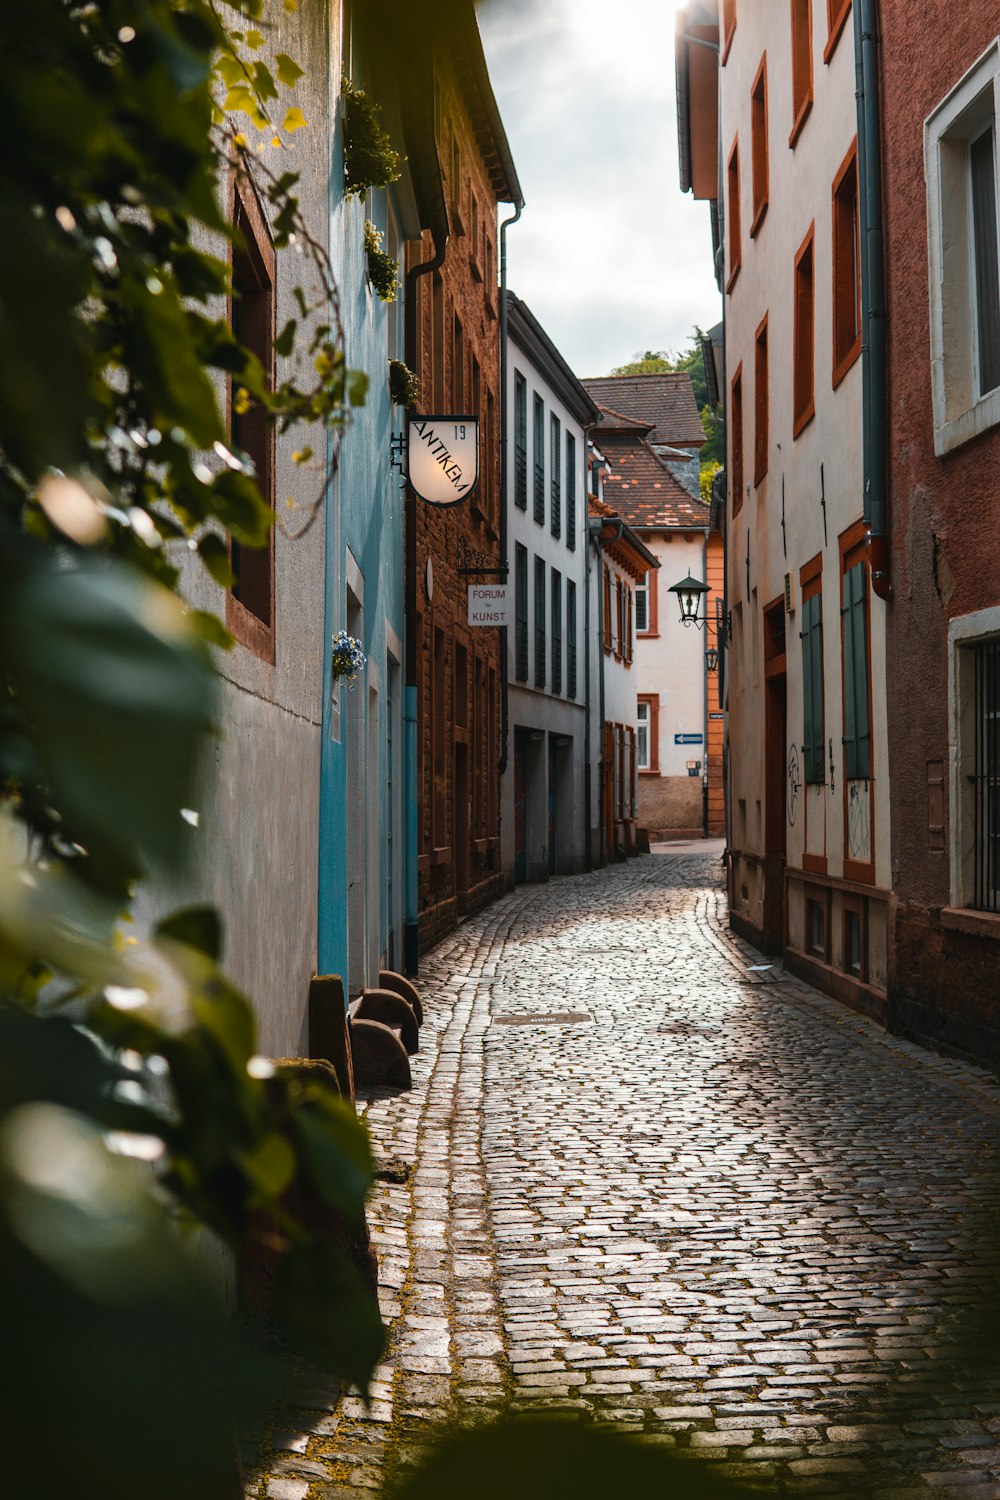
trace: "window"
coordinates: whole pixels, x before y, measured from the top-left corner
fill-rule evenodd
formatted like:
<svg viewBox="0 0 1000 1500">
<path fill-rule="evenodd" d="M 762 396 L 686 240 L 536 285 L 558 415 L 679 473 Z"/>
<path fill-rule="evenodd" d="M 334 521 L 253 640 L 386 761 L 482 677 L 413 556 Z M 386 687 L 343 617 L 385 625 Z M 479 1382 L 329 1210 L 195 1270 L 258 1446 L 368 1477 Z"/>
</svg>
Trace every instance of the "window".
<svg viewBox="0 0 1000 1500">
<path fill-rule="evenodd" d="M 445 330 L 444 295 L 442 277 L 435 272 L 433 278 L 432 304 L 431 351 L 433 398 L 435 412 L 443 412 L 446 406 L 444 388 Z"/>
<path fill-rule="evenodd" d="M 766 315 L 757 331 L 755 343 L 755 381 L 754 484 L 759 485 L 767 474 L 769 451 L 768 320 Z"/>
<path fill-rule="evenodd" d="M 497 519 L 495 458 L 496 450 L 496 427 L 495 398 L 492 390 L 487 390 L 486 401 L 486 447 L 483 461 L 487 483 L 487 499 L 486 512 L 491 524 L 496 524 Z"/>
<path fill-rule="evenodd" d="M 797 437 L 815 414 L 814 389 L 814 228 L 812 225 L 796 256 L 794 276 L 793 437 Z"/>
<path fill-rule="evenodd" d="M 646 634 L 648 627 L 648 611 L 649 575 L 648 571 L 637 584 L 635 591 L 635 621 L 637 634 Z"/>
<path fill-rule="evenodd" d="M 269 384 L 273 381 L 274 299 L 274 252 L 263 213 L 250 186 L 238 181 L 234 186 L 234 225 L 238 236 L 232 252 L 232 281 L 231 316 L 234 335 L 259 358 Z M 227 625 L 239 642 L 264 661 L 275 662 L 274 605 L 274 531 L 261 548 L 249 548 L 234 541 L 230 544 L 231 569 L 235 579 L 225 607 Z M 274 428 L 257 402 L 244 411 L 235 399 L 239 381 L 230 381 L 229 428 L 234 447 L 244 450 L 254 465 L 258 485 L 265 502 L 274 508 Z"/>
<path fill-rule="evenodd" d="M 1000 42 L 998 38 L 930 115 L 925 124 L 925 174 L 927 179 L 931 329 L 931 365 L 935 453 L 942 456 L 1000 421 L 1000 261 L 998 257 L 997 148 L 997 99 L 1000 95 Z"/>
<path fill-rule="evenodd" d="M 637 698 L 637 732 L 636 737 L 638 770 L 659 774 L 659 696 L 643 694 Z"/>
<path fill-rule="evenodd" d="M 803 776 L 806 784 L 823 784 L 825 780 L 825 731 L 821 574 L 818 570 L 808 582 L 802 584 L 803 595 L 801 611 L 802 627 L 800 634 L 802 645 L 803 740 Z"/>
<path fill-rule="evenodd" d="M 974 754 L 972 771 L 974 790 L 974 884 L 973 904 L 977 909 L 1000 911 L 1000 640 L 981 642 L 973 648 L 975 680 L 974 713 Z"/>
<path fill-rule="evenodd" d="M 577 543 L 576 488 L 577 475 L 576 442 L 574 434 L 566 432 L 566 544 L 569 550 L 576 550 Z"/>
<path fill-rule="evenodd" d="M 792 100 L 793 119 L 789 141 L 790 147 L 794 144 L 811 108 L 813 96 L 812 59 L 812 0 L 791 0 Z"/>
<path fill-rule="evenodd" d="M 848 369 L 858 357 L 861 347 L 861 296 L 857 153 L 856 141 L 848 153 L 833 183 L 833 385 L 838 385 Z"/>
<path fill-rule="evenodd" d="M 649 722 L 650 708 L 648 701 L 639 700 L 637 704 L 637 725 L 636 730 L 637 764 L 639 770 L 650 770 L 650 726 Z"/>
<path fill-rule="evenodd" d="M 545 447 L 544 418 L 544 404 L 541 396 L 535 395 L 533 417 L 534 474 L 533 479 L 534 518 L 537 523 L 544 525 L 545 515 L 544 463 Z"/>
<path fill-rule="evenodd" d="M 611 653 L 613 646 L 613 628 L 611 602 L 612 598 L 610 570 L 605 564 L 603 582 L 603 626 L 604 648 L 606 654 Z"/>
<path fill-rule="evenodd" d="M 869 665 L 867 631 L 867 570 L 864 561 L 858 561 L 843 573 L 842 598 L 845 778 L 849 780 L 868 779 L 871 773 L 871 742 L 869 716 Z"/>
<path fill-rule="evenodd" d="M 434 637 L 432 692 L 432 835 L 434 848 L 447 847 L 447 763 L 446 726 L 448 722 L 446 698 L 446 657 L 444 632 L 435 627 Z"/>
<path fill-rule="evenodd" d="M 476 280 L 482 280 L 482 272 L 479 258 L 480 254 L 480 229 L 479 208 L 475 193 L 472 191 L 470 202 L 470 267 Z"/>
<path fill-rule="evenodd" d="M 624 592 L 622 579 L 617 577 L 615 587 L 615 615 L 614 654 L 619 659 L 623 658 L 625 649 L 624 642 Z"/>
<path fill-rule="evenodd" d="M 969 143 L 969 191 L 972 214 L 972 288 L 975 311 L 976 392 L 980 397 L 1000 385 L 1000 268 L 998 256 L 995 129 L 991 121 Z"/>
<path fill-rule="evenodd" d="M 732 41 L 737 19 L 736 8 L 737 0 L 722 0 L 723 40 L 721 58 L 721 62 L 725 64 Z"/>
<path fill-rule="evenodd" d="M 567 696 L 571 699 L 576 699 L 578 690 L 577 675 L 577 615 L 576 584 L 572 579 L 567 579 L 566 590 L 566 658 Z"/>
<path fill-rule="evenodd" d="M 527 501 L 527 420 L 526 381 L 520 373 L 515 371 L 515 469 L 514 500 L 517 507 L 526 511 Z"/>
<path fill-rule="evenodd" d="M 552 535 L 558 538 L 561 534 L 562 518 L 561 472 L 561 425 L 558 417 L 552 413 L 550 420 L 550 485 L 551 501 L 550 524 Z"/>
<path fill-rule="evenodd" d="M 809 953 L 825 961 L 827 956 L 826 933 L 826 905 L 824 900 L 806 899 L 806 940 Z"/>
<path fill-rule="evenodd" d="M 742 372 L 742 364 L 739 365 L 732 379 L 729 424 L 731 430 L 730 445 L 730 491 L 732 499 L 732 513 L 735 518 L 742 507 L 744 496 L 744 426 Z"/>
<path fill-rule="evenodd" d="M 727 172 L 728 198 L 728 246 L 729 268 L 726 286 L 727 292 L 731 291 L 741 266 L 740 170 L 738 137 L 734 142 L 729 156 Z"/>
<path fill-rule="evenodd" d="M 454 411 L 461 413 L 464 409 L 465 401 L 465 355 L 463 326 L 459 317 L 455 314 L 453 326 L 452 394 Z"/>
<path fill-rule="evenodd" d="M 551 689 L 554 694 L 562 694 L 562 577 L 559 571 L 551 569 Z"/>
<path fill-rule="evenodd" d="M 546 564 L 543 558 L 535 557 L 534 606 L 535 636 L 535 661 L 534 680 L 536 688 L 544 688 L 546 680 Z"/>
<path fill-rule="evenodd" d="M 865 981 L 867 977 L 865 970 L 864 908 L 859 905 L 845 906 L 843 913 L 843 969 L 855 978 Z"/>
<path fill-rule="evenodd" d="M 848 14 L 851 8 L 851 0 L 826 0 L 828 21 L 828 39 L 824 49 L 824 61 L 828 63 L 842 32 Z"/>
<path fill-rule="evenodd" d="M 451 144 L 451 159 L 450 204 L 452 222 L 456 234 L 464 234 L 465 230 L 462 215 L 462 179 L 461 152 L 457 137 L 453 133 Z"/>
<path fill-rule="evenodd" d="M 521 543 L 515 543 L 515 676 L 519 681 L 526 682 L 528 678 L 528 551 Z"/>
<path fill-rule="evenodd" d="M 623 653 L 625 662 L 631 664 L 633 657 L 634 624 L 633 609 L 633 591 L 626 583 L 624 587 L 625 603 L 625 624 L 624 647 Z"/>
<path fill-rule="evenodd" d="M 766 55 L 762 60 L 751 91 L 752 198 L 753 216 L 750 231 L 751 239 L 757 234 L 767 210 L 769 187 L 767 90 L 767 70 Z"/>
</svg>

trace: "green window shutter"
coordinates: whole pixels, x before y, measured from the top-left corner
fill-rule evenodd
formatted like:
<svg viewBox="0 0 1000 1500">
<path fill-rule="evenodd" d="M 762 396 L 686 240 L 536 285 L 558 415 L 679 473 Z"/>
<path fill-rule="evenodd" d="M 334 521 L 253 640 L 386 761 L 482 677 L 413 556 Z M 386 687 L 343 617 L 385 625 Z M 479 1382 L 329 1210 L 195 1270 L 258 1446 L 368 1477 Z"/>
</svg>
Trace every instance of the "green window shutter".
<svg viewBox="0 0 1000 1500">
<path fill-rule="evenodd" d="M 804 715 L 803 754 L 805 782 L 810 783 L 823 783 L 825 779 L 824 760 L 824 744 L 825 732 L 822 645 L 822 596 L 818 592 L 804 602 L 802 608 L 803 629 L 801 633 L 803 652 L 803 711 Z"/>
<path fill-rule="evenodd" d="M 870 731 L 868 705 L 868 653 L 865 606 L 867 577 L 864 565 L 859 563 L 845 574 L 843 580 L 844 679 L 845 721 L 845 775 L 848 780 L 868 778 L 870 774 Z"/>
</svg>

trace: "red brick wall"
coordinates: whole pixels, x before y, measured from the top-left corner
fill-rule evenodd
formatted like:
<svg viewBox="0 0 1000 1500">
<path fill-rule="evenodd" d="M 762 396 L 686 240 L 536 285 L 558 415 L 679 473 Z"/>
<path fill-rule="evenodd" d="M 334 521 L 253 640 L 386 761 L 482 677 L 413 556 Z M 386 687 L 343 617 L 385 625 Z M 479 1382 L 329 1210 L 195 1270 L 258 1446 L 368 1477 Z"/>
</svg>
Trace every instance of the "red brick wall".
<svg viewBox="0 0 1000 1500">
<path fill-rule="evenodd" d="M 460 576 L 461 547 L 499 563 L 500 407 L 499 293 L 489 267 L 497 267 L 497 206 L 465 105 L 452 79 L 439 79 L 438 144 L 453 221 L 438 288 L 443 315 L 435 330 L 434 273 L 419 280 L 419 363 L 425 412 L 435 410 L 435 366 L 443 370 L 442 411 L 473 410 L 473 359 L 480 369 L 480 482 L 476 496 L 451 509 L 438 510 L 417 499 L 409 502 L 416 506 L 416 628 L 417 632 L 420 948 L 436 942 L 465 913 L 478 908 L 502 892 L 499 835 L 500 631 L 467 627 L 467 577 Z M 433 648 L 436 630 L 444 633 L 444 704 L 434 702 Z M 443 744 L 443 776 L 438 777 L 438 830 L 434 825 L 434 712 Z M 463 369 L 457 371 L 454 326 L 456 314 L 462 323 Z M 493 445 L 488 446 L 487 405 L 491 393 L 495 415 Z M 459 797 L 456 779 L 464 759 L 467 797 Z M 416 259 L 428 259 L 433 251 L 427 236 Z M 429 599 L 426 584 L 428 559 L 433 571 L 433 595 Z M 459 174 L 455 181 L 453 142 L 459 146 Z"/>
<path fill-rule="evenodd" d="M 941 931 L 937 914 L 949 902 L 949 828 L 943 851 L 931 851 L 928 829 L 928 762 L 949 762 L 947 636 L 949 618 L 1000 602 L 1000 526 L 996 521 L 997 472 L 1000 467 L 1000 429 L 994 429 L 939 460 L 934 454 L 931 394 L 927 222 L 922 123 L 1000 30 L 998 5 L 956 7 L 948 0 L 881 0 L 882 107 L 889 348 L 888 417 L 892 598 L 887 614 L 887 691 L 891 778 L 892 885 L 897 894 L 890 936 L 890 990 L 894 1025 L 953 1045 L 1000 1057 L 994 1036 L 1000 1014 L 1000 966 L 993 943 Z"/>
</svg>

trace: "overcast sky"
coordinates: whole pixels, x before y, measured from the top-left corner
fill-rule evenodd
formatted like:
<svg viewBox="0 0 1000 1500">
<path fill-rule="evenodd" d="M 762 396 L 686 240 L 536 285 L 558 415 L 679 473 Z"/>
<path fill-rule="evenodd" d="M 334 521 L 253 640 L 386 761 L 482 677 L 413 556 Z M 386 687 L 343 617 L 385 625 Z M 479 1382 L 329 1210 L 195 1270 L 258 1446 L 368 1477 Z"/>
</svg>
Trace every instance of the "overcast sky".
<svg viewBox="0 0 1000 1500">
<path fill-rule="evenodd" d="M 708 206 L 680 193 L 677 165 L 673 29 L 680 0 L 485 0 L 478 13 L 494 88 L 526 202 L 523 217 L 508 233 L 508 284 L 528 305 L 579 377 L 604 374 L 646 348 L 676 350 L 686 345 L 692 326 L 711 327 L 722 315 L 712 272 Z"/>
</svg>

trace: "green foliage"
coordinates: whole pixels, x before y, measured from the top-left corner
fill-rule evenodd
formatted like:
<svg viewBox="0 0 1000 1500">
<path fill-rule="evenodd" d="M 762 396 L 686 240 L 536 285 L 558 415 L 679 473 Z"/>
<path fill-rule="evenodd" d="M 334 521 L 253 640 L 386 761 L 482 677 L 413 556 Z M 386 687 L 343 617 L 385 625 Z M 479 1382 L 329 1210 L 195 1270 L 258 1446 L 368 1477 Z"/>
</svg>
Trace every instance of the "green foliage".
<svg viewBox="0 0 1000 1500">
<path fill-rule="evenodd" d="M 345 189 L 346 197 L 363 197 L 369 188 L 387 188 L 401 176 L 401 160 L 380 120 L 381 108 L 345 75 L 342 81 Z"/>
<path fill-rule="evenodd" d="M 705 471 L 712 464 L 719 466 L 725 463 L 725 437 L 724 426 L 708 403 L 708 392 L 700 330 L 695 327 L 687 347 L 677 355 L 664 350 L 647 350 L 630 363 L 615 368 L 609 373 L 615 376 L 685 372 L 689 374 L 706 439 L 700 457 L 703 480 Z"/>
<path fill-rule="evenodd" d="M 261 61 L 262 31 L 226 31 L 212 0 L 38 0 L 30 7 L 7 6 L 0 21 L 0 71 L 11 145 L 0 160 L 0 324 L 0 1263 L 10 1306 L 0 1396 L 11 1433 L 4 1470 L 10 1493 L 117 1500 L 215 1500 L 233 1475 L 233 1425 L 273 1378 L 195 1274 L 178 1221 L 246 1256 L 265 1242 L 276 1266 L 274 1308 L 287 1338 L 342 1379 L 365 1385 L 382 1348 L 378 1308 L 351 1268 L 348 1246 L 372 1176 L 366 1133 L 326 1081 L 260 1059 L 253 1007 L 221 971 L 222 925 L 210 907 L 177 912 L 150 934 L 129 931 L 134 882 L 151 872 L 181 878 L 197 837 L 199 772 L 211 742 L 217 697 L 211 650 L 232 644 L 216 616 L 183 605 L 169 547 L 192 548 L 217 584 L 231 584 L 228 537 L 259 547 L 274 524 L 248 457 L 231 442 L 219 397 L 231 379 L 237 413 L 255 409 L 281 433 L 302 422 L 338 427 L 365 397 L 365 375 L 346 369 L 331 267 L 298 206 L 296 173 L 268 169 L 247 132 L 262 131 L 275 152 L 305 119 L 283 96 L 302 74 L 288 53 Z M 223 317 L 233 231 L 219 204 L 232 174 L 265 204 L 279 252 L 296 240 L 310 289 L 292 288 L 297 313 L 275 340 L 288 377 L 270 390 L 261 364 Z M 266 27 L 261 0 L 242 0 L 233 8 Z"/>
<path fill-rule="evenodd" d="M 714 478 L 722 466 L 718 461 L 712 460 L 701 465 L 699 480 L 701 500 L 709 506 L 713 499 L 712 489 Z"/>
<path fill-rule="evenodd" d="M 389 378 L 391 399 L 395 404 L 405 408 L 416 404 L 421 398 L 421 378 L 402 361 L 389 360 Z"/>
<path fill-rule="evenodd" d="M 383 235 L 370 220 L 365 220 L 364 235 L 368 274 L 375 292 L 383 302 L 391 303 L 396 300 L 399 290 L 399 263 L 382 250 Z"/>
</svg>

